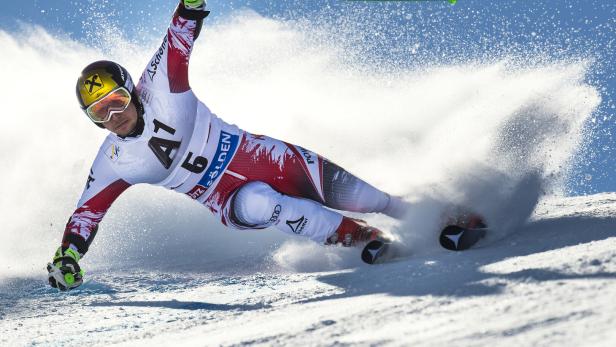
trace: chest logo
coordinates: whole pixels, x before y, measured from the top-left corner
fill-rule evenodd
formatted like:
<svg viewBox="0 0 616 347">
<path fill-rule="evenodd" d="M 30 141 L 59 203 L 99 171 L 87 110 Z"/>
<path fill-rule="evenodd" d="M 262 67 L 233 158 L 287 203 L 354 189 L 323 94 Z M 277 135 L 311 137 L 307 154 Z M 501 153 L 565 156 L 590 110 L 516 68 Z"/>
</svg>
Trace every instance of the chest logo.
<svg viewBox="0 0 616 347">
<path fill-rule="evenodd" d="M 119 146 L 116 144 L 111 144 L 107 149 L 105 153 L 106 153 L 107 157 L 113 162 L 115 162 L 118 160 L 121 151 Z"/>
</svg>

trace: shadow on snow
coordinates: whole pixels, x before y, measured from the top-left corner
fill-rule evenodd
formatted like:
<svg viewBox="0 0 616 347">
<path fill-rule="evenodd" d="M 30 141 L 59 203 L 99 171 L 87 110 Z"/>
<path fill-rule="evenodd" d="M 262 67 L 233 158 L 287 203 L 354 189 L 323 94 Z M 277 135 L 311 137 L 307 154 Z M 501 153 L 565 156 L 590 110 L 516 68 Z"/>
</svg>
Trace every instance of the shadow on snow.
<svg viewBox="0 0 616 347">
<path fill-rule="evenodd" d="M 86 306 L 103 307 L 117 306 L 120 307 L 143 307 L 164 308 L 184 310 L 199 310 L 222 311 L 229 311 L 233 310 L 242 311 L 248 311 L 266 308 L 269 306 L 262 304 L 246 305 L 238 304 L 240 305 L 226 304 L 215 304 L 203 302 L 185 301 L 169 300 L 171 301 L 131 301 L 109 302 L 93 302 Z"/>
<path fill-rule="evenodd" d="M 399 296 L 417 296 L 428 295 L 451 296 L 477 296 L 497 294 L 503 290 L 507 280 L 522 281 L 558 281 L 601 278 L 616 279 L 616 272 L 594 272 L 590 274 L 582 274 L 568 273 L 546 269 L 527 269 L 506 273 L 492 273 L 484 271 L 482 267 L 510 258 L 544 252 L 605 239 L 616 236 L 616 218 L 592 217 L 568 217 L 530 222 L 515 233 L 485 246 L 463 252 L 441 252 L 379 265 L 361 267 L 349 272 L 329 274 L 316 278 L 322 282 L 345 289 L 344 293 L 311 299 L 301 302 L 310 302 L 381 293 Z M 595 260 L 593 265 L 601 264 Z"/>
</svg>

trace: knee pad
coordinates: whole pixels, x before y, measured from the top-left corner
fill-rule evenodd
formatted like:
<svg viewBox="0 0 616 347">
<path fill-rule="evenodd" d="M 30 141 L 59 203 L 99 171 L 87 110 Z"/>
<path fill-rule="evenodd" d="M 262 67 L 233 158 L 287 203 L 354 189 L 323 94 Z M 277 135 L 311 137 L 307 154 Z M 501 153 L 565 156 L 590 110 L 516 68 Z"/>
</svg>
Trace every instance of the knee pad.
<svg viewBox="0 0 616 347">
<path fill-rule="evenodd" d="M 342 220 L 342 215 L 325 208 L 320 204 L 312 200 L 287 196 L 276 191 L 267 184 L 262 182 L 250 182 L 239 188 L 231 200 L 231 212 L 230 217 L 237 227 L 252 229 L 266 228 L 272 226 L 286 233 L 307 237 L 319 243 L 325 243 L 326 239 L 334 233 Z"/>
<path fill-rule="evenodd" d="M 270 226 L 277 221 L 281 211 L 281 206 L 280 202 L 282 195 L 271 188 L 268 184 L 261 182 L 249 182 L 238 189 L 233 198 L 231 209 L 232 209 L 234 222 L 244 227 L 259 228 L 264 228 Z"/>
</svg>

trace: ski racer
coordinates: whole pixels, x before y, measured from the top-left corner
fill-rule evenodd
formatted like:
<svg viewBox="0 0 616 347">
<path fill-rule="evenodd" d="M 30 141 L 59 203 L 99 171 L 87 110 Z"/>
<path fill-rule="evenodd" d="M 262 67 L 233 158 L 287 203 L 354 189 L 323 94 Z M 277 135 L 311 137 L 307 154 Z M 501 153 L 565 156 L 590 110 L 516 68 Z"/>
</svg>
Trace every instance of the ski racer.
<svg viewBox="0 0 616 347">
<path fill-rule="evenodd" d="M 284 232 L 303 236 L 322 244 L 339 244 L 351 246 L 384 236 L 382 232 L 362 221 L 347 217 L 331 209 L 364 213 L 375 212 L 401 219 L 408 207 L 402 199 L 384 193 L 321 156 L 305 148 L 262 135 L 251 134 L 218 118 L 191 90 L 188 79 L 188 64 L 193 45 L 201 30 L 203 20 L 208 16 L 204 0 L 182 0 L 176 9 L 161 45 L 145 68 L 136 86 L 127 70 L 111 61 L 97 61 L 84 68 L 76 84 L 76 94 L 82 109 L 94 124 L 110 132 L 101 146 L 92 166 L 82 195 L 66 226 L 61 244 L 47 268 L 50 285 L 65 291 L 83 284 L 83 272 L 79 264 L 95 237 L 99 224 L 115 199 L 133 184 L 144 183 L 162 186 L 186 195 L 207 207 L 226 225 L 238 229 L 259 229 L 274 227 Z"/>
</svg>

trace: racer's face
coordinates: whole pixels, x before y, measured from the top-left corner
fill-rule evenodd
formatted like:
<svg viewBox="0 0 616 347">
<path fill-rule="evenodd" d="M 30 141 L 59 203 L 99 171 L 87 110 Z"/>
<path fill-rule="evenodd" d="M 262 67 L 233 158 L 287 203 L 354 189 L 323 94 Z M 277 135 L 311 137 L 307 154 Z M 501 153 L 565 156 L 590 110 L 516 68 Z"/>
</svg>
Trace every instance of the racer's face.
<svg viewBox="0 0 616 347">
<path fill-rule="evenodd" d="M 135 128 L 137 124 L 138 113 L 136 108 L 133 102 L 131 101 L 128 107 L 122 112 L 113 114 L 110 120 L 106 122 L 102 123 L 105 128 L 114 133 L 120 136 L 126 136 L 130 134 Z"/>
</svg>

